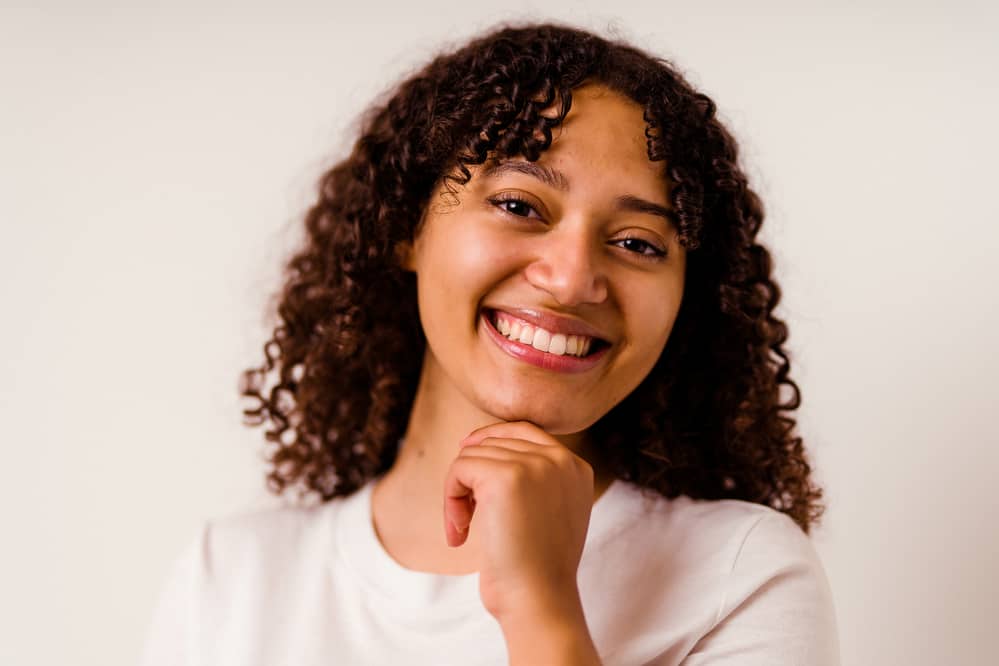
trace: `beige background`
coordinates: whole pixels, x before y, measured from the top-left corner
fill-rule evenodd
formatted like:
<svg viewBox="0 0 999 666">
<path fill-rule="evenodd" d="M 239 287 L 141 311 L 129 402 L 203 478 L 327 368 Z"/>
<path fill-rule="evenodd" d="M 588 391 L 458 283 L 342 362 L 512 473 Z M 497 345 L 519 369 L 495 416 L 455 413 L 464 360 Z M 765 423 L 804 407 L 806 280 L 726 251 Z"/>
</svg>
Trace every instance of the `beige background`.
<svg viewBox="0 0 999 666">
<path fill-rule="evenodd" d="M 347 150 L 353 120 L 371 98 L 450 39 L 460 40 L 500 19 L 555 17 L 621 35 L 674 60 L 716 103 L 742 144 L 746 167 L 768 206 L 765 236 L 773 245 L 785 296 L 779 312 L 791 322 L 792 370 L 804 393 L 799 423 L 827 492 L 829 512 L 815 539 L 835 591 L 844 664 L 994 664 L 999 534 L 993 479 L 998 468 L 995 330 L 999 324 L 995 279 L 999 237 L 996 193 L 999 23 L 990 3 L 954 2 L 946 12 L 927 3 L 673 2 L 597 2 L 508 3 L 503 12 L 436 0 L 407 10 L 376 2 L 337 4 L 162 3 L 168 10 L 108 2 L 7 4 L 0 9 L 0 350 L 4 536 L 0 567 L 0 664 L 132 664 L 166 567 L 203 519 L 269 500 L 262 485 L 261 433 L 241 426 L 236 388 L 238 370 L 258 361 L 265 336 L 264 307 L 320 171 Z"/>
</svg>

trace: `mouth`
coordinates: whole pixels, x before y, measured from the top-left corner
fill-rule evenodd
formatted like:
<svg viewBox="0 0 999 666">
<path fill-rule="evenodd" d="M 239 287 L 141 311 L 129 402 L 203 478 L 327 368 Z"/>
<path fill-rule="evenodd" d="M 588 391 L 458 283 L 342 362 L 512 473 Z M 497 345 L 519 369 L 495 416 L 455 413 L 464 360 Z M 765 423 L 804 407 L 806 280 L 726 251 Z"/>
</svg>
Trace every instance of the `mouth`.
<svg viewBox="0 0 999 666">
<path fill-rule="evenodd" d="M 480 321 L 491 339 L 507 354 L 529 364 L 549 370 L 563 372 L 582 372 L 595 367 L 606 354 L 611 345 L 608 341 L 595 337 L 552 332 L 506 313 L 486 308 L 481 311 Z"/>
</svg>

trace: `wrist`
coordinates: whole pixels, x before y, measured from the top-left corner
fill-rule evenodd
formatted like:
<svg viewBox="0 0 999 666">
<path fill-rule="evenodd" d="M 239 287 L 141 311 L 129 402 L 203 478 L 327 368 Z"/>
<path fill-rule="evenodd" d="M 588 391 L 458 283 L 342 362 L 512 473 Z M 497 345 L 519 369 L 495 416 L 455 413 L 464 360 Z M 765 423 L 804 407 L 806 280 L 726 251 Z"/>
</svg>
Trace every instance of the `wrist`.
<svg viewBox="0 0 999 666">
<path fill-rule="evenodd" d="M 521 606 L 516 614 L 500 621 L 508 651 L 510 665 L 544 664 L 554 666 L 565 666 L 600 665 L 599 657 L 590 635 L 577 591 L 573 598 L 553 600 L 550 596 L 548 602 L 541 600 L 535 603 Z"/>
</svg>

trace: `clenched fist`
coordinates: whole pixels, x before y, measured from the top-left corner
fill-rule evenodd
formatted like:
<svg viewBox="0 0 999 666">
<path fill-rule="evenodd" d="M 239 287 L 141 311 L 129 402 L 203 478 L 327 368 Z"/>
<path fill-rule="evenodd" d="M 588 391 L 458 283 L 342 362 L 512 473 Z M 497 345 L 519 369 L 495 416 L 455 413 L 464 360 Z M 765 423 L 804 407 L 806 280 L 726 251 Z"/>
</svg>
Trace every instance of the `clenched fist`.
<svg viewBox="0 0 999 666">
<path fill-rule="evenodd" d="M 480 594 L 485 608 L 501 622 L 524 612 L 554 614 L 578 602 L 577 571 L 585 540 L 594 497 L 594 475 L 592 466 L 534 424 L 524 421 L 498 423 L 477 429 L 461 441 L 459 454 L 451 464 L 445 481 L 444 524 L 448 546 L 462 546 L 470 530 L 475 529 L 483 550 L 480 571 Z"/>
</svg>

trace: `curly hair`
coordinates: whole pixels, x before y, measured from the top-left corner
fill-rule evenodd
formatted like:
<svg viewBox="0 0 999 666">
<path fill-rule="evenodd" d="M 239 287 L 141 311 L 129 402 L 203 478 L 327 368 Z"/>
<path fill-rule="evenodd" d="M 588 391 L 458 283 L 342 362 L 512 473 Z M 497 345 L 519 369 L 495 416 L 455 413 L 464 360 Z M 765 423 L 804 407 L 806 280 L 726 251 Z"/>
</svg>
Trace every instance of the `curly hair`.
<svg viewBox="0 0 999 666">
<path fill-rule="evenodd" d="M 804 532 L 823 514 L 822 491 L 810 478 L 811 468 L 791 414 L 800 404 L 800 389 L 789 376 L 788 327 L 773 314 L 781 296 L 768 250 L 756 240 L 765 212 L 738 163 L 738 144 L 716 117 L 714 101 L 693 89 L 672 64 L 629 45 L 562 24 L 503 25 L 432 61 L 379 99 L 361 119 L 361 132 L 349 155 L 321 176 L 317 199 L 305 216 L 306 241 L 287 263 L 277 308 L 278 322 L 265 346 L 263 364 L 242 372 L 239 391 L 253 403 L 244 409 L 244 422 L 252 427 L 266 424 L 268 487 L 276 495 L 293 486 L 324 501 L 349 494 L 392 466 L 414 401 L 426 340 L 419 323 L 415 276 L 400 267 L 395 248 L 413 239 L 434 188 L 469 182 L 468 166 L 483 164 L 492 155 L 538 159 L 572 105 L 572 90 L 584 81 L 600 82 L 644 108 L 648 158 L 666 162 L 669 200 L 682 245 L 688 250 L 684 297 L 671 336 L 655 366 L 638 387 L 589 429 L 613 475 L 666 497 L 733 498 L 767 505 L 790 516 Z M 541 113 L 558 100 L 558 116 Z"/>
</svg>

